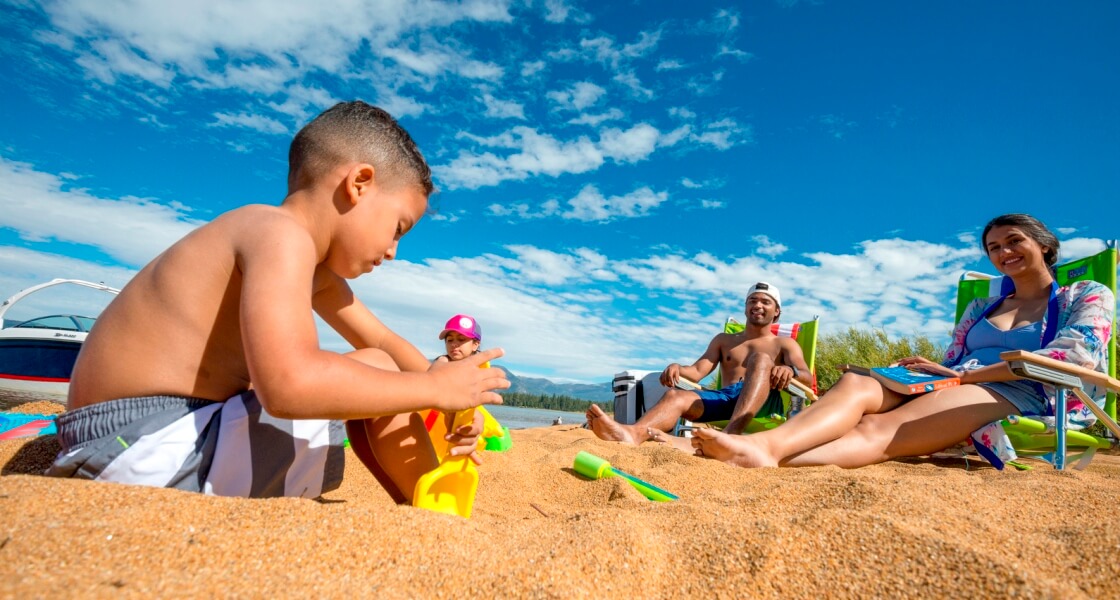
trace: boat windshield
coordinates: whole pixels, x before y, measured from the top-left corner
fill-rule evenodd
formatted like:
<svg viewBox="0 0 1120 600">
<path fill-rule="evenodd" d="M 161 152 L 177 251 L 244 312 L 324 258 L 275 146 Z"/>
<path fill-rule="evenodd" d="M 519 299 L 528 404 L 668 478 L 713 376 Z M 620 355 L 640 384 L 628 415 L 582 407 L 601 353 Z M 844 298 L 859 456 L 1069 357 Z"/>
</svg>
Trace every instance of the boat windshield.
<svg viewBox="0 0 1120 600">
<path fill-rule="evenodd" d="M 80 316 L 76 316 L 76 315 L 71 317 L 76 321 L 77 321 L 82 331 L 89 332 L 95 322 L 95 318 Z"/>
<path fill-rule="evenodd" d="M 88 327 L 83 324 L 76 319 L 88 319 L 91 326 L 93 320 L 85 317 L 73 317 L 66 315 L 52 315 L 29 320 L 18 324 L 14 327 L 25 328 L 54 329 L 68 331 L 88 331 Z"/>
</svg>

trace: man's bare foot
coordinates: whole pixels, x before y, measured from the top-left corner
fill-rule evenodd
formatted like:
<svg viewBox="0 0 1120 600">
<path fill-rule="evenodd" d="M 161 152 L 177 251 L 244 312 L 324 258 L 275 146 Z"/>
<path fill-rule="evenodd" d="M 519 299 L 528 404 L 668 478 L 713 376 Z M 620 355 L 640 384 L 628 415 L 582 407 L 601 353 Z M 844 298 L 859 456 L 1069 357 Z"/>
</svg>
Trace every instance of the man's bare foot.
<svg viewBox="0 0 1120 600">
<path fill-rule="evenodd" d="M 697 454 L 741 467 L 778 467 L 777 461 L 767 454 L 763 449 L 758 447 L 749 436 L 742 436 L 732 435 L 710 429 L 695 429 L 690 444 L 697 450 Z"/>
<path fill-rule="evenodd" d="M 696 455 L 696 449 L 692 447 L 691 441 L 689 439 L 672 435 L 662 431 L 654 429 L 648 431 L 650 440 L 660 443 L 669 445 L 681 451 L 691 455 Z"/>
<path fill-rule="evenodd" d="M 586 413 L 587 421 L 591 429 L 600 439 L 625 443 L 633 445 L 637 444 L 635 437 L 629 427 L 619 423 L 609 416 L 598 405 L 592 404 Z"/>
</svg>

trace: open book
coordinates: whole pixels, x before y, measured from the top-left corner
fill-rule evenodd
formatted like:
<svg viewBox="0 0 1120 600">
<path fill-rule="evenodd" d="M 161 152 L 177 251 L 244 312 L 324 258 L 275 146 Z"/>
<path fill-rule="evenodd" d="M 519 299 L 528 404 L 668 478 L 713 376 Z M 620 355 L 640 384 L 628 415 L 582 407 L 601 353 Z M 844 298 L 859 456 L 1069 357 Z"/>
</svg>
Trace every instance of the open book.
<svg viewBox="0 0 1120 600">
<path fill-rule="evenodd" d="M 869 368 L 852 365 L 842 365 L 841 371 L 849 371 L 873 377 L 888 389 L 904 395 L 922 394 L 960 385 L 959 377 L 950 377 L 925 373 L 909 369 L 901 366 Z"/>
</svg>

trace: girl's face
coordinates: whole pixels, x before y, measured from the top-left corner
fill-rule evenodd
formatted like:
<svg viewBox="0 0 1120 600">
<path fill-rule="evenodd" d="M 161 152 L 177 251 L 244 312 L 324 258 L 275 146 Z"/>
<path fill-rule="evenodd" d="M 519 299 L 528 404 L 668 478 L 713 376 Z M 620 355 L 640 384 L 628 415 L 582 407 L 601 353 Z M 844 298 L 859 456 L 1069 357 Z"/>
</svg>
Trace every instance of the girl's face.
<svg viewBox="0 0 1120 600">
<path fill-rule="evenodd" d="M 985 244 L 989 258 L 995 268 L 1005 275 L 1013 275 L 1037 269 L 1046 270 L 1047 266 L 1044 257 L 1044 251 L 1048 249 L 1037 242 L 1017 226 L 1008 225 L 994 227 L 988 232 Z"/>
<path fill-rule="evenodd" d="M 450 361 L 454 361 L 461 360 L 470 356 L 478 350 L 480 345 L 479 340 L 473 339 L 455 331 L 449 331 L 444 340 L 447 354 Z"/>
</svg>

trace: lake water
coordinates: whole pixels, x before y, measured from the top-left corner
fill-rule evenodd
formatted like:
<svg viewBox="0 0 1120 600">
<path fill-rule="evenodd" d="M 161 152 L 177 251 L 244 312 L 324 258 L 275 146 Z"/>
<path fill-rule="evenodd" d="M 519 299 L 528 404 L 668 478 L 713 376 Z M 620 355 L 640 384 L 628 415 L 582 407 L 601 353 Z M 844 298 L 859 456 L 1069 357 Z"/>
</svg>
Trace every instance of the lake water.
<svg viewBox="0 0 1120 600">
<path fill-rule="evenodd" d="M 586 420 L 584 413 L 576 413 L 534 408 L 506 406 L 502 405 L 490 405 L 486 408 L 495 419 L 504 426 L 510 429 L 520 429 L 551 426 L 557 418 L 561 419 L 563 424 L 570 425 L 582 424 Z"/>
</svg>

